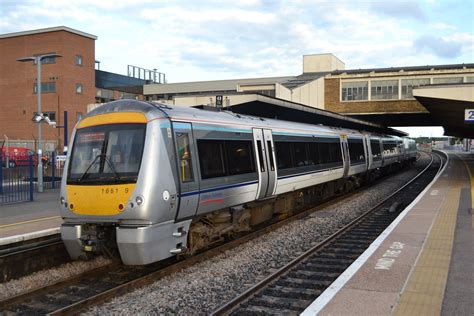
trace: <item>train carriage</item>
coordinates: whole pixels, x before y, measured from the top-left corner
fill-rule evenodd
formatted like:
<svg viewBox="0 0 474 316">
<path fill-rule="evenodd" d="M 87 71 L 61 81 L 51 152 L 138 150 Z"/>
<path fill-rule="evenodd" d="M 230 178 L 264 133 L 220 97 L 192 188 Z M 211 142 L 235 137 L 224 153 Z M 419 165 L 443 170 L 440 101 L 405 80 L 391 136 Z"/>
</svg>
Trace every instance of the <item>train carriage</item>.
<svg viewBox="0 0 474 316">
<path fill-rule="evenodd" d="M 61 234 L 71 258 L 78 259 L 93 253 L 117 249 L 124 264 L 145 264 L 164 259 L 180 253 L 195 251 L 227 235 L 247 230 L 270 218 L 276 213 L 286 217 L 302 198 L 312 200 L 358 185 L 361 179 L 381 167 L 398 162 L 411 156 L 399 148 L 409 146 L 400 139 L 329 127 L 265 119 L 225 112 L 216 112 L 130 100 L 121 100 L 104 105 L 89 113 L 77 124 L 72 137 L 72 149 L 68 155 L 61 187 L 61 212 L 64 222 L 61 228 Z"/>
</svg>

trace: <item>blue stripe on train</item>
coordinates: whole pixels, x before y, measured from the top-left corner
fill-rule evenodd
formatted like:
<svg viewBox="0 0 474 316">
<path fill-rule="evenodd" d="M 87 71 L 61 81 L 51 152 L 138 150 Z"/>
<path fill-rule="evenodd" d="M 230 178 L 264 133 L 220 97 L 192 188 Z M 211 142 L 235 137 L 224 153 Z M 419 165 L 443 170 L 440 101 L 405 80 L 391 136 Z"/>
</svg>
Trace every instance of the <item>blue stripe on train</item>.
<svg viewBox="0 0 474 316">
<path fill-rule="evenodd" d="M 222 190 L 239 187 L 255 184 L 259 183 L 257 182 L 259 181 L 252 181 L 250 182 L 242 183 L 231 185 L 224 186 L 213 188 L 197 191 L 193 191 L 184 193 L 180 195 L 180 197 L 184 197 L 189 196 L 206 193 Z"/>
</svg>

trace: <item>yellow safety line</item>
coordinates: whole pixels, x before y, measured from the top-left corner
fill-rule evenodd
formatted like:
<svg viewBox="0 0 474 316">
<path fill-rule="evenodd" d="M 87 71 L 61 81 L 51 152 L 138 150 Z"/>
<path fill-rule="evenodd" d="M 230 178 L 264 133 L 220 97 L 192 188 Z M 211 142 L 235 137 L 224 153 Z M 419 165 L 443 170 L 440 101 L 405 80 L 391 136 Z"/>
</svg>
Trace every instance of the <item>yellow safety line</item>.
<svg viewBox="0 0 474 316">
<path fill-rule="evenodd" d="M 471 194 L 471 226 L 473 230 L 474 228 L 474 179 L 472 175 L 472 173 L 469 166 L 466 161 L 459 156 L 458 156 L 463 162 L 468 172 L 470 180 Z"/>
<path fill-rule="evenodd" d="M 402 292 L 398 303 L 395 307 L 393 316 L 417 315 L 419 316 L 424 315 L 428 316 L 441 314 L 443 298 L 446 285 L 454 240 L 456 223 L 463 181 L 460 177 L 450 180 L 450 189 L 442 203 L 433 225 L 426 239 L 422 250 L 414 266 L 411 274 Z"/>
<path fill-rule="evenodd" d="M 35 222 L 43 221 L 53 219 L 62 218 L 59 216 L 51 216 L 53 217 L 49 217 L 32 220 L 20 222 L 4 225 L 0 225 L 0 228 L 3 228 L 15 226 L 32 223 Z"/>
</svg>

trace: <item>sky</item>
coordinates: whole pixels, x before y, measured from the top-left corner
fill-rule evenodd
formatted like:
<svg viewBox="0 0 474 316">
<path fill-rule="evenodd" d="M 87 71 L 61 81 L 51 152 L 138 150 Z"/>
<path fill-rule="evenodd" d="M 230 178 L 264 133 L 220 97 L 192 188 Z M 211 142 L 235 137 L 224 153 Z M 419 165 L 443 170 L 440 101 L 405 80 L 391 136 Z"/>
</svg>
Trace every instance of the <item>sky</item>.
<svg viewBox="0 0 474 316">
<path fill-rule="evenodd" d="M 332 53 L 345 63 L 346 69 L 370 68 L 469 63 L 474 63 L 474 0 L 421 0 L 417 1 L 377 0 L 368 1 L 344 0 L 274 0 L 203 1 L 139 0 L 132 1 L 106 0 L 0 0 L 0 34 L 58 26 L 65 26 L 98 36 L 96 47 L 96 59 L 100 61 L 100 69 L 126 75 L 128 64 L 165 73 L 168 83 L 177 82 L 295 75 L 302 74 L 302 56 L 306 54 Z"/>
</svg>

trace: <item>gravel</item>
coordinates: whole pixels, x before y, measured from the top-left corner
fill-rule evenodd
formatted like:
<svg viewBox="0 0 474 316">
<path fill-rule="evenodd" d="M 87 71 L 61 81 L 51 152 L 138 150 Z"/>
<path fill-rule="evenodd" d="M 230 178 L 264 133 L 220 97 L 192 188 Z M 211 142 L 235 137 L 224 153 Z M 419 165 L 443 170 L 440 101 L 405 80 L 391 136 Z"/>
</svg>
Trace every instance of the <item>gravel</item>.
<svg viewBox="0 0 474 316">
<path fill-rule="evenodd" d="M 105 304 L 91 308 L 87 313 L 96 315 L 109 314 L 149 314 L 207 314 L 216 308 L 245 290 L 303 252 L 327 237 L 362 213 L 370 206 L 381 200 L 397 189 L 420 170 L 420 166 L 426 163 L 419 163 L 412 168 L 384 180 L 382 184 L 371 187 L 353 196 L 348 200 L 341 201 L 307 217 L 290 223 L 278 229 L 191 267 L 163 278 L 152 284 L 112 300 Z"/>
<path fill-rule="evenodd" d="M 112 261 L 103 257 L 98 257 L 93 260 L 84 262 L 85 261 L 78 261 L 64 264 L 54 268 L 40 271 L 16 280 L 12 280 L 4 283 L 0 283 L 0 300 L 1 300 L 26 292 L 41 288 L 48 285 L 53 284 L 92 269 L 100 267 L 110 263 Z"/>
</svg>

